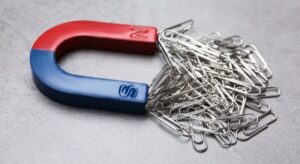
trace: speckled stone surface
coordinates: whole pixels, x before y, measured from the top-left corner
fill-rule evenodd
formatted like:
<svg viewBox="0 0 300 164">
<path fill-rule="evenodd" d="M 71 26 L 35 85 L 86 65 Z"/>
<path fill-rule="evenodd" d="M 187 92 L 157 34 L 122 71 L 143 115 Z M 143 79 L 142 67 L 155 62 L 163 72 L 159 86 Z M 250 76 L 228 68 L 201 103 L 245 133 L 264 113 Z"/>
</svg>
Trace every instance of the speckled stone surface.
<svg viewBox="0 0 300 164">
<path fill-rule="evenodd" d="M 300 60 L 300 5 L 299 1 L 283 0 L 246 1 L 236 0 L 218 1 L 214 0 L 200 1 L 151 0 L 147 1 L 131 0 L 124 1 L 106 0 L 58 0 L 48 1 L 28 0 L 24 1 L 10 0 L 0 0 L 0 164 L 20 163 L 25 164 L 50 164 L 116 163 L 147 164 L 170 163 L 184 163 L 188 164 L 199 163 L 254 163 L 258 164 L 271 163 L 299 163 L 300 159 Z M 262 133 L 247 142 L 240 142 L 236 145 L 228 149 L 221 148 L 214 139 L 209 139 L 209 150 L 202 154 L 196 153 L 189 142 L 184 139 L 173 134 L 160 125 L 157 120 L 149 116 L 135 116 L 124 114 L 70 107 L 53 102 L 41 94 L 33 84 L 29 62 L 29 52 L 34 41 L 41 33 L 52 26 L 66 21 L 82 19 L 155 26 L 160 29 L 190 18 L 195 19 L 195 30 L 205 33 L 213 31 L 219 31 L 225 35 L 238 34 L 242 36 L 246 42 L 255 44 L 263 54 L 274 74 L 271 84 L 280 88 L 283 94 L 280 98 L 267 100 L 279 116 L 279 120 Z M 150 83 L 152 79 L 162 66 L 163 62 L 158 55 L 152 57 L 97 51 L 83 50 L 69 54 L 60 64 L 63 69 L 73 73 L 98 77 L 104 77 Z"/>
</svg>

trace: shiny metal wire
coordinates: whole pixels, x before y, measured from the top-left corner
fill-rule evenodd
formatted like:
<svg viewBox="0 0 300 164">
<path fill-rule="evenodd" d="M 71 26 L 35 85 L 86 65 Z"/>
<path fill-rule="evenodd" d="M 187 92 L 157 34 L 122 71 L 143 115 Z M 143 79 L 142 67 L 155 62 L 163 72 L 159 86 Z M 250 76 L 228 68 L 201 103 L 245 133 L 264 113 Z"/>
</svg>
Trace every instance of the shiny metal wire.
<svg viewBox="0 0 300 164">
<path fill-rule="evenodd" d="M 206 35 L 201 35 L 192 29 L 193 21 L 189 20 L 182 23 L 169 27 L 159 33 L 158 38 L 161 54 L 166 64 L 161 71 L 155 78 L 150 87 L 149 100 L 145 108 L 154 116 L 177 133 L 190 139 L 195 150 L 199 152 L 204 152 L 208 149 L 207 137 L 215 137 L 222 147 L 228 147 L 237 143 L 237 141 L 245 141 L 253 137 L 264 130 L 270 125 L 276 121 L 277 115 L 271 110 L 271 106 L 261 99 L 276 97 L 280 96 L 280 90 L 276 87 L 268 87 L 269 80 L 273 75 L 265 60 L 257 48 L 253 44 L 245 45 L 243 39 L 238 35 L 222 38 L 221 34 L 216 32 Z"/>
</svg>

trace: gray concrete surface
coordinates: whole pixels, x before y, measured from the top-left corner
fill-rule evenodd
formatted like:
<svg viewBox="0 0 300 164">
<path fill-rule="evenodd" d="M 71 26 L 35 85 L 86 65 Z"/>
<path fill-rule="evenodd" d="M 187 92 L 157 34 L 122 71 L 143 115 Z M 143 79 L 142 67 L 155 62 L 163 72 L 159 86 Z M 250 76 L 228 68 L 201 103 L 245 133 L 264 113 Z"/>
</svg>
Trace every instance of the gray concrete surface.
<svg viewBox="0 0 300 164">
<path fill-rule="evenodd" d="M 106 0 L 55 0 L 51 1 L 35 0 L 20 1 L 16 0 L 0 0 L 0 164 L 20 163 L 24 164 L 69 163 L 139 163 L 184 163 L 188 164 L 199 163 L 300 163 L 300 111 L 299 107 L 300 89 L 299 84 L 300 76 L 300 3 L 296 0 L 249 0 L 245 1 L 239 0 L 180 1 L 170 0 L 166 1 L 160 0 L 145 1 L 131 0 L 124 1 Z M 277 99 L 268 100 L 279 117 L 278 121 L 261 134 L 247 142 L 240 142 L 236 145 L 228 149 L 221 148 L 216 141 L 209 139 L 209 150 L 202 154 L 197 153 L 192 149 L 191 144 L 169 132 L 150 116 L 139 117 L 130 115 L 68 107 L 51 101 L 40 93 L 32 82 L 29 61 L 29 53 L 33 42 L 42 32 L 52 26 L 65 21 L 84 19 L 144 25 L 152 25 L 161 28 L 190 18 L 195 19 L 195 30 L 205 33 L 213 31 L 219 31 L 225 35 L 238 34 L 245 38 L 246 43 L 254 43 L 262 52 L 274 73 L 274 77 L 271 81 L 271 85 L 278 86 L 282 91 L 282 96 Z M 134 56 L 115 53 L 88 51 L 80 51 L 70 54 L 61 64 L 62 68 L 70 72 L 85 75 L 100 76 L 149 83 L 161 67 L 163 63 L 159 57 Z"/>
</svg>

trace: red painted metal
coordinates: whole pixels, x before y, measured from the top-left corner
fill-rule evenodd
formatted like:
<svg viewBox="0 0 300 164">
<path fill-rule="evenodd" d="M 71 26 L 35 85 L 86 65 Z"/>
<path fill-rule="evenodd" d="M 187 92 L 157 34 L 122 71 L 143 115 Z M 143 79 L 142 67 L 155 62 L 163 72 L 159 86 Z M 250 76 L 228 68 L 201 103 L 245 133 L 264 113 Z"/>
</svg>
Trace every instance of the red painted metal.
<svg viewBox="0 0 300 164">
<path fill-rule="evenodd" d="M 88 48 L 92 48 L 104 50 L 108 50 L 126 52 L 135 53 L 150 54 L 154 54 L 156 50 L 157 34 L 157 30 L 155 27 L 130 25 L 109 23 L 104 22 L 84 21 L 72 21 L 74 22 L 69 22 L 58 25 L 50 29 L 41 35 L 34 44 L 32 48 L 42 50 L 54 51 L 58 58 L 67 52 L 76 49 Z"/>
</svg>

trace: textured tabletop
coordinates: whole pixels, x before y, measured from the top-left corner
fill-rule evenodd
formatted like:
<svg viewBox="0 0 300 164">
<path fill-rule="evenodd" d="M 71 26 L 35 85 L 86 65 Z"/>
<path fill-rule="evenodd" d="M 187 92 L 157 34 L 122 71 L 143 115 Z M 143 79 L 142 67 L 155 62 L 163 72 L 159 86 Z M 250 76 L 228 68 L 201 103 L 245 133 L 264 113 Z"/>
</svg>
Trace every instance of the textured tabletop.
<svg viewBox="0 0 300 164">
<path fill-rule="evenodd" d="M 182 1 L 168 0 L 153 0 L 149 1 L 129 0 L 125 1 L 107 0 L 55 0 L 51 1 L 37 0 L 20 1 L 16 0 L 0 0 L 0 164 L 18 163 L 27 164 L 98 163 L 126 163 L 137 164 L 184 163 L 188 164 L 199 163 L 254 163 L 258 164 L 269 163 L 299 163 L 300 159 L 300 64 L 300 3 L 296 0 L 249 0 L 245 1 L 237 0 Z M 64 106 L 50 100 L 38 91 L 32 80 L 29 58 L 30 49 L 36 38 L 47 29 L 62 22 L 81 19 L 131 24 L 155 26 L 160 29 L 188 19 L 193 19 L 195 23 L 194 28 L 201 33 L 208 33 L 212 31 L 218 31 L 226 36 L 236 34 L 241 35 L 247 43 L 253 43 L 258 47 L 268 63 L 274 75 L 270 85 L 279 87 L 282 92 L 281 97 L 267 100 L 279 117 L 276 123 L 271 125 L 267 130 L 247 142 L 239 142 L 234 146 L 227 149 L 223 148 L 212 138 L 208 139 L 209 149 L 204 153 L 198 153 L 194 151 L 189 141 L 174 134 L 149 115 L 139 116 Z M 146 56 L 87 50 L 82 50 L 70 53 L 60 64 L 62 68 L 69 72 L 77 74 L 150 83 L 152 79 L 158 72 L 164 64 L 159 55 L 151 56 Z"/>
</svg>

